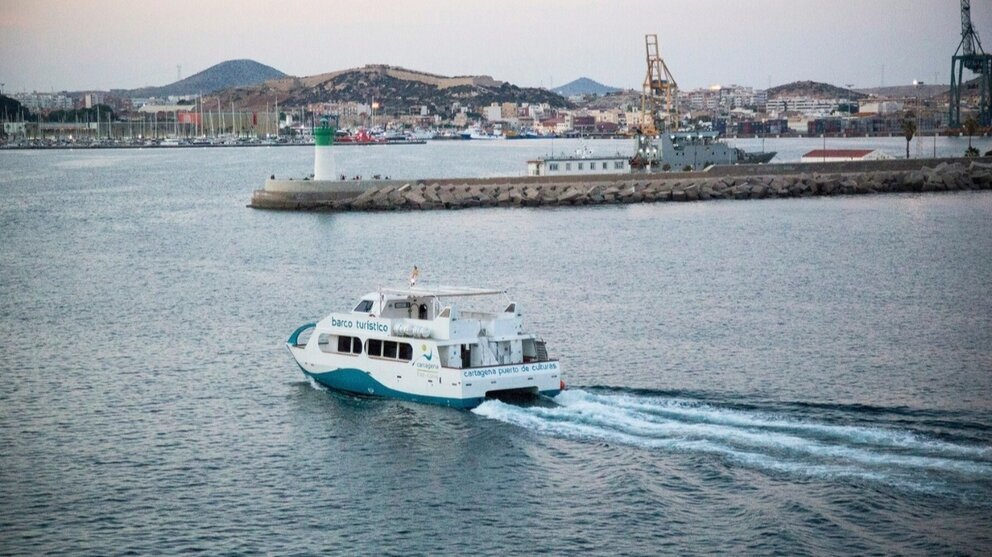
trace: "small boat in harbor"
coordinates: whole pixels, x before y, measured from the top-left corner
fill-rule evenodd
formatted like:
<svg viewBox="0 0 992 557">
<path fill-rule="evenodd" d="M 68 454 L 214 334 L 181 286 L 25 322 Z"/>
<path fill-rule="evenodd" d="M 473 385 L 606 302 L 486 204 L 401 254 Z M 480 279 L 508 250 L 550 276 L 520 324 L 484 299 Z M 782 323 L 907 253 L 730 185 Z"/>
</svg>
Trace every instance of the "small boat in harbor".
<svg viewBox="0 0 992 557">
<path fill-rule="evenodd" d="M 388 142 L 384 138 L 378 137 L 373 134 L 368 130 L 364 128 L 360 128 L 354 133 L 349 133 L 343 130 L 338 130 L 335 135 L 334 144 L 339 145 L 384 145 Z"/>
<path fill-rule="evenodd" d="M 463 134 L 467 139 L 478 140 L 502 140 L 506 138 L 502 135 L 501 130 L 494 129 L 493 131 L 487 131 L 478 126 L 474 126 L 467 128 Z"/>
<path fill-rule="evenodd" d="M 523 331 L 523 320 L 519 305 L 509 299 L 504 290 L 441 286 L 430 288 L 413 286 L 408 288 L 381 288 L 362 297 L 350 312 L 332 313 L 319 322 L 305 324 L 294 331 L 287 341 L 287 347 L 304 374 L 326 387 L 347 392 L 472 409 L 488 398 L 519 398 L 557 395 L 564 387 L 558 360 L 549 358 L 544 340 Z M 501 310 L 480 311 L 461 308 L 464 300 L 491 299 L 502 296 Z"/>
</svg>

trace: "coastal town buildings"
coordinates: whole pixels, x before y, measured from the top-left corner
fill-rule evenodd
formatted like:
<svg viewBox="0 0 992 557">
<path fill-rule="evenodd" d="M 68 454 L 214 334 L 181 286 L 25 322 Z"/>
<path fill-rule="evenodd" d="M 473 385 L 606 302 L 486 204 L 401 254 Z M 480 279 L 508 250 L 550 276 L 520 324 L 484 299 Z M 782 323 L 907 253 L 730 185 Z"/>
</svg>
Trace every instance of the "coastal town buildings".
<svg viewBox="0 0 992 557">
<path fill-rule="evenodd" d="M 334 114 L 337 127 L 347 130 L 370 129 L 376 132 L 445 131 L 447 137 L 460 137 L 471 128 L 512 137 L 549 136 L 620 137 L 633 135 L 644 122 L 637 90 L 576 97 L 576 103 L 565 107 L 542 102 L 495 100 L 489 94 L 483 104 L 475 104 L 472 97 L 448 99 L 442 105 L 429 95 L 396 99 L 372 90 L 361 100 L 310 102 L 300 106 L 273 98 L 252 103 L 236 96 L 219 99 L 194 95 L 155 97 L 128 97 L 120 91 L 52 92 L 13 93 L 12 97 L 41 121 L 38 125 L 25 121 L 23 114 L 4 114 L 4 134 L 25 136 L 164 137 L 234 136 L 239 137 L 308 136 L 317 115 Z M 678 91 L 680 126 L 715 131 L 730 137 L 847 136 L 900 135 L 905 121 L 910 118 L 921 136 L 945 131 L 948 124 L 946 100 L 916 85 L 897 95 L 855 93 L 824 84 L 798 83 L 770 91 L 732 84 Z"/>
<path fill-rule="evenodd" d="M 10 96 L 20 102 L 23 107 L 35 112 L 55 110 L 68 110 L 73 108 L 74 103 L 71 97 L 65 93 L 48 93 L 33 92 L 29 93 L 15 93 Z"/>
</svg>

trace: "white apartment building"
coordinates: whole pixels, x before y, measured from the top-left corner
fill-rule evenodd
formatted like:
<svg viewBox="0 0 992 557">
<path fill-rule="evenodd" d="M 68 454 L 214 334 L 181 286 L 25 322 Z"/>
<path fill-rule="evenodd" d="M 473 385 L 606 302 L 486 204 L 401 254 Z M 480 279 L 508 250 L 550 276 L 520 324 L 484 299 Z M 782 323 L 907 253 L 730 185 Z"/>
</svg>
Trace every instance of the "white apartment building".
<svg viewBox="0 0 992 557">
<path fill-rule="evenodd" d="M 821 99 L 806 97 L 782 97 L 767 100 L 766 105 L 767 111 L 777 113 L 792 112 L 810 115 L 811 114 L 820 114 L 829 113 L 837 109 L 840 104 L 851 102 L 845 98 Z"/>
<path fill-rule="evenodd" d="M 727 86 L 715 85 L 711 87 L 679 92 L 679 100 L 682 107 L 691 110 L 715 110 L 719 108 L 728 109 L 756 106 L 760 108 L 764 106 L 767 98 L 766 91 L 732 84 Z"/>
<path fill-rule="evenodd" d="M 33 111 L 44 110 L 69 110 L 73 108 L 73 101 L 70 97 L 63 93 L 43 93 L 34 92 L 30 93 L 17 93 L 10 96 L 20 102 L 23 106 Z"/>
<path fill-rule="evenodd" d="M 493 102 L 491 105 L 483 108 L 482 114 L 485 120 L 490 121 L 500 121 L 502 118 L 502 108 L 500 104 Z"/>
</svg>

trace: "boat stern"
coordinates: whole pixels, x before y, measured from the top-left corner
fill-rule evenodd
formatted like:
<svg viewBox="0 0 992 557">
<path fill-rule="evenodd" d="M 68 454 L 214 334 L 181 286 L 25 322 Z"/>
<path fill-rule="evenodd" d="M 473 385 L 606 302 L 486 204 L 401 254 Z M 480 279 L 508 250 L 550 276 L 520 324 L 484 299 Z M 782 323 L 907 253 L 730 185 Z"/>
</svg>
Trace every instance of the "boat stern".
<svg viewBox="0 0 992 557">
<path fill-rule="evenodd" d="M 560 393 L 564 385 L 561 373 L 560 363 L 556 360 L 548 360 L 490 367 L 470 368 L 462 370 L 462 388 L 465 397 L 496 398 L 525 396 L 529 395 L 536 396 L 540 395 L 552 397 Z"/>
</svg>

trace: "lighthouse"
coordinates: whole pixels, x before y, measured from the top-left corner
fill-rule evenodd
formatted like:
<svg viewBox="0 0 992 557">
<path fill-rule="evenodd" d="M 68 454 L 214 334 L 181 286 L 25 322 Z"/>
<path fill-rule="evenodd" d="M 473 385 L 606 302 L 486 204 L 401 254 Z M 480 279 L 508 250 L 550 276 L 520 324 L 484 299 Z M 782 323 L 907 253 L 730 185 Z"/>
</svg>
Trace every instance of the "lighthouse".
<svg viewBox="0 0 992 557">
<path fill-rule="evenodd" d="M 314 174 L 314 180 L 319 181 L 327 181 L 334 180 L 336 176 L 336 171 L 334 157 L 332 149 L 335 129 L 329 125 L 327 117 L 322 117 L 320 121 L 320 126 L 314 129 L 313 133 L 315 141 Z"/>
</svg>

